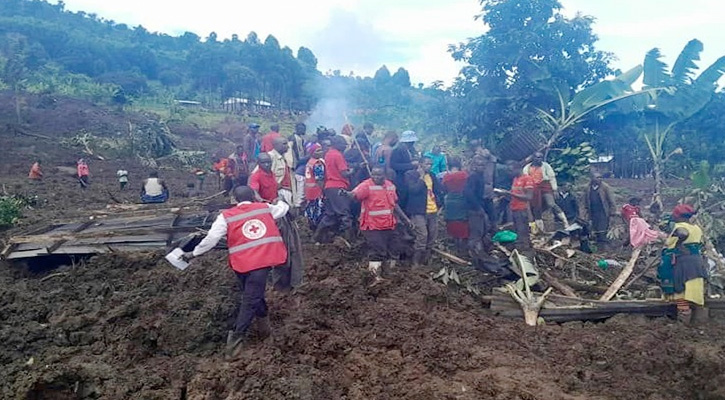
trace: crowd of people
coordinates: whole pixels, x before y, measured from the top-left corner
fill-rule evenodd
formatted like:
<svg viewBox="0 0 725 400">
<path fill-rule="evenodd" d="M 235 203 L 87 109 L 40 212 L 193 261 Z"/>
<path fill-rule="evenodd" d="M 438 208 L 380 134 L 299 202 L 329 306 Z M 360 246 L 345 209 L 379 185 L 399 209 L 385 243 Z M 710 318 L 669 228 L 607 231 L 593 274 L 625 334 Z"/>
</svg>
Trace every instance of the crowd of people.
<svg viewBox="0 0 725 400">
<path fill-rule="evenodd" d="M 698 227 L 688 222 L 695 212 L 690 207 L 673 210 L 676 228 L 668 235 L 653 231 L 642 217 L 638 198 L 633 198 L 620 209 L 616 204 L 612 189 L 595 172 L 583 192 L 577 195 L 571 182 L 559 182 L 555 171 L 542 153 L 535 153 L 528 160 L 500 162 L 479 140 L 470 140 L 459 156 L 448 154 L 440 143 L 423 152 L 418 147 L 419 138 L 415 131 L 386 132 L 379 141 L 374 140 L 374 125 L 366 123 L 359 132 L 349 123 L 342 127 L 340 134 L 320 127 L 315 134 L 308 134 L 306 124 L 298 123 L 289 137 L 281 135 L 279 125 L 271 125 L 268 133 L 261 136 L 259 124 L 252 124 L 232 154 L 214 160 L 212 172 L 218 176 L 220 189 L 233 196 L 237 205 L 221 212 L 204 239 L 183 254 L 189 260 L 210 250 L 224 237 L 228 243 L 230 265 L 237 275 L 243 291 L 242 306 L 234 330 L 230 331 L 227 344 L 231 352 L 244 342 L 252 321 L 258 318 L 260 332 L 269 332 L 265 292 L 267 277 L 271 272 L 276 290 L 288 291 L 302 284 L 303 268 L 302 245 L 295 219 L 305 217 L 313 242 L 319 245 L 334 243 L 345 248 L 362 238 L 367 248 L 367 267 L 375 284 L 384 279 L 384 268 L 391 269 L 401 262 L 418 267 L 429 263 L 439 237 L 439 226 L 445 225 L 445 231 L 459 253 L 469 255 L 476 266 L 492 273 L 498 273 L 497 260 L 490 256 L 498 237 L 504 237 L 523 254 L 532 255 L 531 235 L 545 232 L 544 215 L 549 211 L 557 228 L 580 239 L 582 250 L 592 252 L 589 237 L 594 238 L 598 249 L 607 248 L 611 217 L 623 218 L 636 246 L 662 236 L 667 238 L 667 251 L 660 269 L 664 292 L 676 298 L 680 314 L 687 315 L 692 304 L 704 305 L 703 265 L 697 261 L 701 245 L 702 234 Z M 168 198 L 168 187 L 155 171 L 142 184 L 142 202 L 165 202 Z M 90 183 L 88 165 L 82 159 L 77 162 L 80 186 L 85 189 Z M 190 184 L 190 190 L 201 191 L 207 171 L 193 170 L 198 182 Z M 43 179 L 39 159 L 30 170 L 29 179 Z M 128 171 L 119 170 L 117 174 L 122 191 L 128 182 Z M 684 272 L 677 265 L 688 264 Z"/>
</svg>

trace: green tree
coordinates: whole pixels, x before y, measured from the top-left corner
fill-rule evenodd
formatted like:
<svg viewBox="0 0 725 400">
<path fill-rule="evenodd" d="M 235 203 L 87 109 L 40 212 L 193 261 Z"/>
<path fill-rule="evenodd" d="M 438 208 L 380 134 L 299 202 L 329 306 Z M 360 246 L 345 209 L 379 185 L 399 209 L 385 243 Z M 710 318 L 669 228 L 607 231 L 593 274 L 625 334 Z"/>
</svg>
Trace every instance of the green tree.
<svg viewBox="0 0 725 400">
<path fill-rule="evenodd" d="M 27 37 L 17 34 L 8 34 L 5 38 L 4 52 L 6 56 L 6 61 L 2 73 L 2 78 L 13 91 L 17 125 L 22 124 L 21 108 L 22 96 L 21 92 L 25 85 L 28 72 L 27 64 L 28 52 Z"/>
<path fill-rule="evenodd" d="M 653 203 L 662 211 L 662 201 L 661 196 L 664 166 L 673 154 L 680 153 L 680 148 L 669 153 L 666 146 L 668 138 L 678 126 L 703 109 L 710 101 L 715 91 L 717 83 L 725 72 L 725 56 L 720 58 L 695 78 L 695 73 L 698 68 L 696 61 L 700 60 L 700 55 L 704 48 L 703 43 L 694 38 L 684 47 L 669 72 L 667 64 L 662 61 L 659 49 L 655 48 L 648 52 L 644 61 L 644 88 L 664 88 L 660 91 L 648 93 L 646 106 L 643 112 L 647 125 L 643 137 L 652 157 L 655 186 Z"/>
<path fill-rule="evenodd" d="M 539 83 L 556 78 L 567 97 L 571 97 L 579 88 L 588 86 L 601 80 L 612 72 L 608 66 L 612 55 L 596 49 L 597 36 L 592 32 L 593 17 L 578 14 L 573 18 L 566 18 L 561 12 L 562 6 L 558 0 L 480 0 L 483 10 L 480 17 L 489 28 L 486 33 L 450 49 L 455 60 L 465 62 L 469 65 L 462 69 L 453 89 L 454 93 L 462 99 L 462 131 L 467 134 L 486 138 L 490 145 L 495 145 L 501 138 L 521 132 L 536 132 L 542 129 L 541 121 L 536 117 L 539 109 L 549 110 L 559 104 L 558 93 Z"/>
</svg>

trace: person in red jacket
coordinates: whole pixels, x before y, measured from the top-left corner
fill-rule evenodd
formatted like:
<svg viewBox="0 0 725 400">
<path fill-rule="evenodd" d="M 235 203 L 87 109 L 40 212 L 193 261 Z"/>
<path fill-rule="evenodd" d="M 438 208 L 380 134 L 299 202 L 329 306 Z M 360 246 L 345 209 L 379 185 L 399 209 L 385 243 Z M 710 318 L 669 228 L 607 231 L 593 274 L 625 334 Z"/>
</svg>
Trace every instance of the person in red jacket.
<svg viewBox="0 0 725 400">
<path fill-rule="evenodd" d="M 221 238 L 226 237 L 229 256 L 229 265 L 236 275 L 242 288 L 242 299 L 234 330 L 228 331 L 227 342 L 227 356 L 234 356 L 248 337 L 248 330 L 255 317 L 259 322 L 259 334 L 263 337 L 269 336 L 271 332 L 265 295 L 267 278 L 271 268 L 285 263 L 287 259 L 287 249 L 275 221 L 285 216 L 290 208 L 285 202 L 277 202 L 270 204 L 254 202 L 255 192 L 247 186 L 238 186 L 232 191 L 238 204 L 234 207 L 222 211 L 214 222 L 205 238 L 190 252 L 183 254 L 186 260 L 199 256 L 214 248 Z"/>
<path fill-rule="evenodd" d="M 360 229 L 370 249 L 369 254 L 370 259 L 368 269 L 374 275 L 376 282 L 381 279 L 380 274 L 383 261 L 389 258 L 394 266 L 393 251 L 393 246 L 395 242 L 394 234 L 397 221 L 394 212 L 398 199 L 394 184 L 385 178 L 385 172 L 382 166 L 375 166 L 371 171 L 371 177 L 361 183 L 351 192 L 343 192 L 361 203 Z"/>
<path fill-rule="evenodd" d="M 352 224 L 352 218 L 350 204 L 350 199 L 340 193 L 340 189 L 348 190 L 349 186 L 349 177 L 351 173 L 342 153 L 347 146 L 347 142 L 341 137 L 336 135 L 331 138 L 332 147 L 328 151 L 325 157 L 326 173 L 325 178 L 324 193 L 325 205 L 322 218 L 313 238 L 316 242 L 329 243 L 334 235 L 349 231 Z"/>
</svg>

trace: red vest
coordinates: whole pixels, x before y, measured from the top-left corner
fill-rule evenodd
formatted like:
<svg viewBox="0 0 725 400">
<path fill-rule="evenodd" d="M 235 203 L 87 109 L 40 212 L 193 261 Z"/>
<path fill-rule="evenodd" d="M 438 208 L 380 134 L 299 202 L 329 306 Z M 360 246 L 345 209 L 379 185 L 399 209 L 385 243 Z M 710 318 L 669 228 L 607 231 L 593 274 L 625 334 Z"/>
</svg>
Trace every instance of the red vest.
<svg viewBox="0 0 725 400">
<path fill-rule="evenodd" d="M 387 179 L 383 185 L 376 185 L 370 178 L 361 183 L 354 191 L 361 202 L 360 230 L 391 230 L 395 228 L 397 221 L 394 212 L 395 206 L 398 200 L 394 184 Z"/>
<path fill-rule="evenodd" d="M 287 262 L 287 250 L 273 217 L 267 205 L 262 203 L 242 204 L 222 212 L 227 224 L 227 241 L 230 265 L 233 270 L 240 273 L 244 273 L 263 268 L 277 266 Z"/>
<path fill-rule="evenodd" d="M 324 164 L 324 160 L 318 159 L 310 158 L 307 163 L 305 169 L 305 196 L 306 200 L 310 201 L 315 200 L 321 197 L 323 192 L 322 188 L 320 186 L 316 180 L 314 174 L 313 169 L 316 164 L 320 163 Z"/>
</svg>

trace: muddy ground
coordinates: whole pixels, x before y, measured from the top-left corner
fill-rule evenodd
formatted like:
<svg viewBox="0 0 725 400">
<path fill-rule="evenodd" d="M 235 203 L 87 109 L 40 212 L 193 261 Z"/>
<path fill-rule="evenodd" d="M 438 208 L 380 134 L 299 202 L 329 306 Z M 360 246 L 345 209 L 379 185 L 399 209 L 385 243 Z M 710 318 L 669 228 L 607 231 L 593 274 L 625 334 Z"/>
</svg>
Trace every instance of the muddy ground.
<svg viewBox="0 0 725 400">
<path fill-rule="evenodd" d="M 572 323 L 525 328 L 522 321 L 494 317 L 475 296 L 429 278 L 436 266 L 421 271 L 402 268 L 386 272 L 387 282 L 369 289 L 361 249 L 348 250 L 307 244 L 307 284 L 291 295 L 268 292 L 274 335 L 265 341 L 254 340 L 236 361 L 223 358 L 224 337 L 235 316 L 239 290 L 220 250 L 198 259 L 184 272 L 171 268 L 162 260 L 163 252 L 122 256 L 103 255 L 50 270 L 31 270 L 21 265 L 0 265 L 0 398 L 12 399 L 555 399 L 725 399 L 725 322 L 715 319 L 696 327 L 687 327 L 667 319 L 616 317 L 602 323 Z M 89 191 L 81 192 L 72 176 L 56 170 L 43 185 L 30 185 L 25 179 L 32 157 L 45 154 L 50 165 L 67 166 L 77 154 L 23 137 L 12 136 L 12 154 L 0 161 L 0 181 L 8 190 L 37 193 L 43 207 L 25 214 L 24 225 L 104 207 L 112 193 L 123 201 L 134 201 L 136 193 L 116 193 L 114 172 L 121 165 L 140 175 L 146 170 L 118 161 L 93 162 L 94 182 Z M 165 171 L 176 202 L 190 176 L 187 171 Z M 111 116 L 93 126 L 124 122 Z"/>
</svg>

